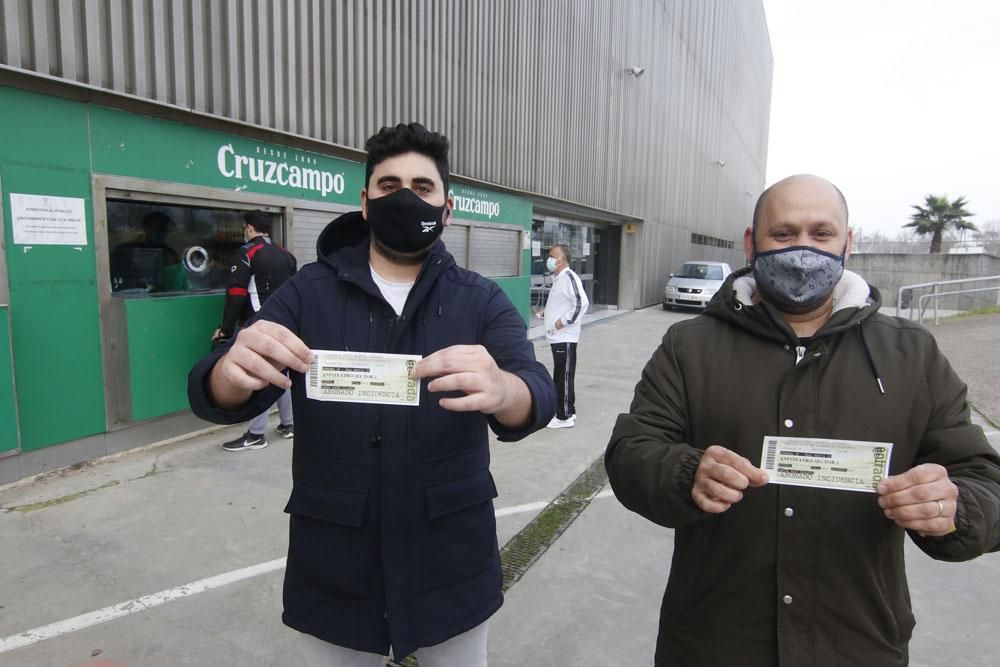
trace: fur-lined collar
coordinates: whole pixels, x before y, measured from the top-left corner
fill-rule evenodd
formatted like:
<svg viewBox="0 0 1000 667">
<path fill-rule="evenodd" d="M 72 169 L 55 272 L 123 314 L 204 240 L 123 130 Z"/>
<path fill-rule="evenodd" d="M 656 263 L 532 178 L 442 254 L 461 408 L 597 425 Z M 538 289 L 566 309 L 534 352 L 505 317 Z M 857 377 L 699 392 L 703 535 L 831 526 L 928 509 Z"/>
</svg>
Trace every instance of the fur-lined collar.
<svg viewBox="0 0 1000 667">
<path fill-rule="evenodd" d="M 866 281 L 858 274 L 845 270 L 840 280 L 835 287 L 833 293 L 833 312 L 848 308 L 862 308 L 870 303 L 869 296 L 870 288 Z M 747 306 L 754 305 L 753 297 L 756 291 L 756 281 L 751 272 L 736 279 L 733 284 L 737 300 Z"/>
</svg>

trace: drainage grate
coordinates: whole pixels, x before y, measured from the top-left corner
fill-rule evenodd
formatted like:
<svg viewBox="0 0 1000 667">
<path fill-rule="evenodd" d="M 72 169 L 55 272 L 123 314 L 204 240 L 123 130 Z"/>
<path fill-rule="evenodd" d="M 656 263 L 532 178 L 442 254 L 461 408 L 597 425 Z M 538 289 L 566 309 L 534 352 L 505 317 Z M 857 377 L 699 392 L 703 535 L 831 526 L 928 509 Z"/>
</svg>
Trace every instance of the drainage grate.
<svg viewBox="0 0 1000 667">
<path fill-rule="evenodd" d="M 582 512 L 608 481 L 603 455 L 597 459 L 526 526 L 500 549 L 503 577 L 503 590 L 507 592 Z"/>
<path fill-rule="evenodd" d="M 519 580 L 523 575 L 545 552 L 586 508 L 608 481 L 603 455 L 596 459 L 593 463 L 551 502 L 526 526 L 505 544 L 500 551 L 503 579 L 502 589 L 504 593 Z M 386 667 L 419 667 L 417 660 L 411 656 L 398 663 L 387 660 Z"/>
</svg>

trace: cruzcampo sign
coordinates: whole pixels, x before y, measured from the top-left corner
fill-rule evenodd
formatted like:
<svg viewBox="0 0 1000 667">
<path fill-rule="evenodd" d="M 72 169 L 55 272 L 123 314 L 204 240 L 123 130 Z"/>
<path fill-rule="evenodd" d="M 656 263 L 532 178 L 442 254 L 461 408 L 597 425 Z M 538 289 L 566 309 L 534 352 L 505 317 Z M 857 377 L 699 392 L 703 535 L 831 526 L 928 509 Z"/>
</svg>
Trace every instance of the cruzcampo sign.
<svg viewBox="0 0 1000 667">
<path fill-rule="evenodd" d="M 218 171 L 225 177 L 240 183 L 270 184 L 295 189 L 304 189 L 318 193 L 325 199 L 330 193 L 344 195 L 346 187 L 346 178 L 343 170 L 334 170 L 320 164 L 320 159 L 314 155 L 301 153 L 264 144 L 257 144 L 250 155 L 239 154 L 231 141 L 219 147 L 216 154 Z"/>
<path fill-rule="evenodd" d="M 92 110 L 93 154 L 93 172 L 99 173 L 174 182 L 317 201 L 356 204 L 364 182 L 364 168 L 362 164 L 313 152 L 203 129 L 188 125 L 95 106 Z"/>
<path fill-rule="evenodd" d="M 518 197 L 477 188 L 473 188 L 458 184 L 453 184 L 448 193 L 454 199 L 454 216 L 459 219 L 515 224 L 530 229 L 532 208 L 529 201 Z"/>
</svg>

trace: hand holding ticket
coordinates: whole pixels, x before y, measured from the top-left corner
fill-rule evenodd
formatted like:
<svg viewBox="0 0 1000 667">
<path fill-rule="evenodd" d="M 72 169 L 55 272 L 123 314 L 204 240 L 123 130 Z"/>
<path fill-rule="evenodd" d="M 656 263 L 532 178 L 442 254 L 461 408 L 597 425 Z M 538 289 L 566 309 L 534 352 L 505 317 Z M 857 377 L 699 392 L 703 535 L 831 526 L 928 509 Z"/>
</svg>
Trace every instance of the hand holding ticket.
<svg viewBox="0 0 1000 667">
<path fill-rule="evenodd" d="M 213 404 L 224 409 L 235 409 L 248 401 L 253 391 L 261 390 L 271 384 L 284 388 L 291 386 L 291 380 L 282 372 L 285 368 L 305 373 L 312 358 L 309 348 L 294 334 L 282 325 L 261 319 L 252 325 L 240 331 L 231 347 L 215 366 L 210 375 L 210 391 Z"/>
<path fill-rule="evenodd" d="M 697 468 L 691 494 L 694 502 L 701 510 L 711 513 L 723 513 L 743 498 L 743 491 L 750 487 L 762 486 L 768 482 L 768 476 L 744 457 L 728 449 L 718 445 L 711 445 L 705 451 Z"/>
<path fill-rule="evenodd" d="M 889 475 L 889 465 L 893 443 L 775 436 L 765 436 L 762 444 L 761 468 L 767 472 L 772 483 L 819 488 L 857 491 L 875 493 L 879 483 Z"/>
<path fill-rule="evenodd" d="M 417 364 L 412 375 L 416 378 L 434 378 L 426 385 L 429 392 L 460 392 L 465 395 L 440 398 L 437 402 L 443 409 L 460 412 L 476 411 L 492 415 L 500 423 L 511 428 L 520 428 L 529 423 L 532 413 L 532 402 L 531 395 L 524 381 L 512 373 L 501 370 L 484 345 L 453 345 L 432 353 Z"/>
<path fill-rule="evenodd" d="M 947 469 L 940 465 L 927 463 L 919 465 L 901 474 L 886 478 L 878 486 L 879 504 L 888 519 L 892 520 L 904 529 L 913 530 L 924 536 L 941 536 L 956 531 L 955 518 L 957 509 L 958 487 L 950 480 Z"/>
<path fill-rule="evenodd" d="M 501 370 L 482 345 L 456 345 L 439 350 L 428 356 L 320 350 L 311 350 L 313 358 L 306 375 L 306 394 L 308 399 L 325 401 L 388 404 L 416 407 L 420 402 L 421 382 L 422 378 L 433 378 L 425 388 L 431 393 L 461 391 L 463 396 L 450 396 L 437 399 L 442 408 L 455 411 L 477 411 L 494 415 L 499 422 L 511 428 L 521 427 L 528 422 L 532 411 L 531 395 L 523 381 L 514 375 Z"/>
<path fill-rule="evenodd" d="M 342 351 L 313 350 L 314 357 L 306 376 L 306 394 L 309 399 L 324 401 L 402 405 L 415 407 L 419 405 L 420 395 L 420 380 L 413 376 L 413 369 L 421 358 L 419 355 L 408 355 Z"/>
<path fill-rule="evenodd" d="M 466 395 L 459 397 L 440 398 L 440 405 L 446 409 L 457 411 L 479 411 L 490 414 L 495 413 L 508 401 L 506 378 L 486 349 L 480 345 L 455 345 L 437 351 L 422 360 L 413 371 L 416 378 L 433 378 L 426 388 L 431 392 L 459 391 Z"/>
</svg>

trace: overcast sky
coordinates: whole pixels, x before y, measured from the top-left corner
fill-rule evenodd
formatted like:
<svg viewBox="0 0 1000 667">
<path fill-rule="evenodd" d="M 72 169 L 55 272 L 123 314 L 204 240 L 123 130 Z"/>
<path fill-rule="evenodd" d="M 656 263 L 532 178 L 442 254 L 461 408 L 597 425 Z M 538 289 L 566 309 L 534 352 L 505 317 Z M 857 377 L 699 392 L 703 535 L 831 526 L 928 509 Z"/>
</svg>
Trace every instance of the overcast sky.
<svg viewBox="0 0 1000 667">
<path fill-rule="evenodd" d="M 767 174 L 767 184 L 794 173 L 814 173 L 829 179 L 842 189 L 849 203 L 852 228 L 895 236 L 912 212 L 911 204 L 921 203 L 928 193 L 967 197 L 976 224 L 1000 220 L 1000 2 L 991 0 L 764 0 L 774 60 L 774 72 Z"/>
</svg>

